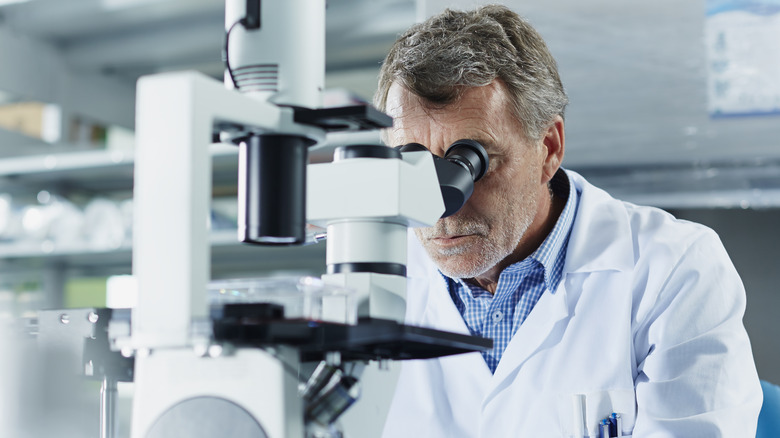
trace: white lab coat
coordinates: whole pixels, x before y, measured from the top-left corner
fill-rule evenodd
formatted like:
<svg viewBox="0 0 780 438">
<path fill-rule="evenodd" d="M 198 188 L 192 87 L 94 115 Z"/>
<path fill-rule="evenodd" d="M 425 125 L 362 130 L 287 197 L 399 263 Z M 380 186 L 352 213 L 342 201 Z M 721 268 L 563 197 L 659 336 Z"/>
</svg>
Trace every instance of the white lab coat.
<svg viewBox="0 0 780 438">
<path fill-rule="evenodd" d="M 582 196 L 572 230 L 561 281 L 555 294 L 545 292 L 509 344 L 493 376 L 479 353 L 404 362 L 384 431 L 386 438 L 529 437 L 573 437 L 577 429 L 572 399 L 575 394 L 585 394 L 585 435 L 596 436 L 599 421 L 614 412 L 622 414 L 624 434 L 639 437 L 754 437 L 762 396 L 749 341 L 742 322 L 745 305 L 744 288 L 717 235 L 707 227 L 676 219 L 661 210 L 620 202 L 568 170 Z M 446 290 L 446 284 L 413 235 L 410 239 L 407 323 L 462 333 L 469 332 Z"/>
</svg>

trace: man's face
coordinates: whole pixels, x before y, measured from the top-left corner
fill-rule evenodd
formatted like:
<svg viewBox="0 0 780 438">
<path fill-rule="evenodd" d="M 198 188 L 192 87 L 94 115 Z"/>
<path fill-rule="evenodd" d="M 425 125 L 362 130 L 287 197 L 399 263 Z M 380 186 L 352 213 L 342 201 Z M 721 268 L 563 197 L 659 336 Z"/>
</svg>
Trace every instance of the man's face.
<svg viewBox="0 0 780 438">
<path fill-rule="evenodd" d="M 442 108 L 434 108 L 398 84 L 394 84 L 389 91 L 386 111 L 396 119 L 389 135 L 390 145 L 395 146 L 413 142 L 423 144 L 435 155 L 442 156 L 453 142 L 460 139 L 472 139 L 482 143 L 489 155 L 490 163 L 488 173 L 475 185 L 473 194 L 464 207 L 454 215 L 440 220 L 432 228 L 418 228 L 414 231 L 431 258 L 445 275 L 456 278 L 475 278 L 495 268 L 501 270 L 518 259 L 517 249 L 529 229 L 542 216 L 539 205 L 549 205 L 541 198 L 550 196 L 541 172 L 545 156 L 541 142 L 531 143 L 523 137 L 522 125 L 512 116 L 503 84 L 495 81 L 487 86 L 468 89 L 459 101 Z"/>
</svg>

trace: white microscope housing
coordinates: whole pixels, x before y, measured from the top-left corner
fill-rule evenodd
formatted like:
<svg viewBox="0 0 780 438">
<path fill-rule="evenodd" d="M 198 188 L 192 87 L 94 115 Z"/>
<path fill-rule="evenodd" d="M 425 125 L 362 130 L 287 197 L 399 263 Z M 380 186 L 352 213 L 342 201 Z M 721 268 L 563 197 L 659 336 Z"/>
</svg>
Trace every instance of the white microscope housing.
<svg viewBox="0 0 780 438">
<path fill-rule="evenodd" d="M 390 118 L 368 107 L 318 109 L 324 74 L 324 0 L 228 0 L 226 4 L 226 85 L 196 73 L 169 73 L 140 78 L 137 89 L 133 270 L 138 286 L 138 301 L 129 323 L 118 321 L 110 328 L 111 348 L 135 359 L 135 383 L 131 432 L 133 438 L 159 438 L 171 436 L 301 438 L 327 432 L 337 414 L 353 402 L 355 377 L 342 365 L 379 358 L 425 358 L 489 348 L 489 340 L 402 325 L 405 309 L 407 227 L 432 225 L 455 204 L 462 205 L 488 164 L 470 140 L 449 159 L 435 157 L 420 146 L 402 153 L 394 148 L 358 146 L 344 149 L 333 163 L 307 165 L 307 148 L 324 142 L 327 132 L 345 128 L 373 129 L 390 126 Z M 223 308 L 220 319 L 214 319 L 207 297 L 210 273 L 209 210 L 212 192 L 210 145 L 217 141 L 239 145 L 239 241 L 278 245 L 304 242 L 306 221 L 328 228 L 326 283 L 353 289 L 357 294 L 357 322 L 336 302 L 325 305 L 323 321 L 287 321 L 271 307 L 267 315 L 254 314 L 255 308 Z M 323 360 L 322 376 L 308 382 L 315 394 L 304 397 L 299 394 L 301 361 Z M 453 185 L 455 196 L 446 196 Z"/>
</svg>

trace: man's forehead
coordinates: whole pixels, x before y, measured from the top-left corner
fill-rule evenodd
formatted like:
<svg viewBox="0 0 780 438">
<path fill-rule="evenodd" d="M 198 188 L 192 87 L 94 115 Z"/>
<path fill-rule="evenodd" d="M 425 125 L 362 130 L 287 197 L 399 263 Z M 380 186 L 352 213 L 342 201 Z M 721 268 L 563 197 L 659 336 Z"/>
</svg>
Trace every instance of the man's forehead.
<svg viewBox="0 0 780 438">
<path fill-rule="evenodd" d="M 396 81 L 389 87 L 385 107 L 387 113 L 394 117 L 400 117 L 412 113 L 422 112 L 431 115 L 441 112 L 450 112 L 468 109 L 473 106 L 480 108 L 490 104 L 494 108 L 508 109 L 510 101 L 506 87 L 500 79 L 483 86 L 465 88 L 456 100 L 448 104 L 435 103 L 419 96 Z"/>
<path fill-rule="evenodd" d="M 394 83 L 388 91 L 386 112 L 394 118 L 393 135 L 411 135 L 412 131 L 442 128 L 448 128 L 474 126 L 486 127 L 494 124 L 509 115 L 509 106 L 504 87 L 496 81 L 485 86 L 466 89 L 457 101 L 446 105 L 432 103 L 409 90 L 400 84 Z"/>
<path fill-rule="evenodd" d="M 407 115 L 414 110 L 425 108 L 426 102 L 421 98 L 403 86 L 396 82 L 391 85 L 388 91 L 386 106 L 386 112 L 393 117 L 402 117 Z"/>
</svg>

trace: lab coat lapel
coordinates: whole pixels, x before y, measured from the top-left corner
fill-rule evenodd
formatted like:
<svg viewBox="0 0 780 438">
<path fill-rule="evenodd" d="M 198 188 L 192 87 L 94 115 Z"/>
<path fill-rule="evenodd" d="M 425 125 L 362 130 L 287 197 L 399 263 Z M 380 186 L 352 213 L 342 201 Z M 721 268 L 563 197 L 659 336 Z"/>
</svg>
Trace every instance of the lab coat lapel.
<svg viewBox="0 0 780 438">
<path fill-rule="evenodd" d="M 468 328 L 449 294 L 446 281 L 439 272 L 435 264 L 430 260 L 416 237 L 410 230 L 408 243 L 410 251 L 409 262 L 410 260 L 409 272 L 414 281 L 425 281 L 425 286 L 421 288 L 410 288 L 410 293 L 416 294 L 406 298 L 415 304 L 411 307 L 422 308 L 422 314 L 407 313 L 407 321 L 415 325 L 433 328 L 439 330 L 463 334 L 470 334 Z M 476 385 L 480 388 L 487 388 L 492 375 L 481 354 L 476 352 L 442 358 L 440 361 L 443 368 L 453 367 L 454 375 L 463 375 L 463 370 L 470 370 L 469 376 L 473 378 Z M 423 291 L 424 295 L 417 295 Z M 465 384 L 462 380 L 459 384 Z"/>
<path fill-rule="evenodd" d="M 508 345 L 499 363 L 493 378 L 493 389 L 500 389 L 501 383 L 508 377 L 537 351 L 554 332 L 555 325 L 560 321 L 568 317 L 570 313 L 567 304 L 565 287 L 563 279 L 554 295 L 548 291 L 544 292 L 524 322 L 518 329 Z"/>
<path fill-rule="evenodd" d="M 440 330 L 464 334 L 470 334 L 468 328 L 448 292 L 446 281 L 434 268 L 431 273 L 429 289 L 428 302 L 423 320 L 423 324 Z M 463 370 L 468 369 L 479 387 L 486 388 L 490 381 L 492 375 L 483 357 L 478 352 L 444 358 L 441 366 L 446 367 L 452 366 L 457 368 L 456 373 L 462 375 Z"/>
<path fill-rule="evenodd" d="M 580 175 L 567 170 L 580 193 L 580 200 L 570 236 L 563 271 L 563 276 L 554 294 L 549 291 L 544 292 L 524 322 L 519 328 L 508 345 L 494 374 L 491 394 L 485 399 L 485 403 L 503 387 L 503 382 L 509 377 L 542 347 L 546 342 L 557 342 L 550 337 L 562 335 L 555 328 L 556 324 L 570 316 L 573 307 L 576 303 L 570 301 L 566 290 L 567 276 L 574 273 L 588 274 L 598 271 L 623 271 L 631 269 L 634 259 L 633 244 L 626 237 L 631 235 L 627 213 L 622 205 L 615 203 L 607 193 L 587 183 Z"/>
<path fill-rule="evenodd" d="M 584 178 L 575 172 L 567 170 L 577 189 L 581 192 L 578 210 L 573 223 L 567 250 L 563 272 L 590 272 L 610 270 L 625 271 L 632 269 L 635 258 L 633 244 L 629 238 L 632 234 L 628 214 L 623 203 L 617 202 L 606 192 L 589 184 Z"/>
<path fill-rule="evenodd" d="M 433 271 L 430 275 L 429 285 L 430 291 L 423 321 L 428 325 L 437 329 L 447 331 L 465 334 L 469 334 L 469 331 L 457 308 L 450 297 L 445 279 L 437 272 Z"/>
</svg>

